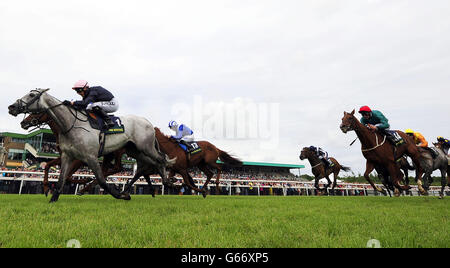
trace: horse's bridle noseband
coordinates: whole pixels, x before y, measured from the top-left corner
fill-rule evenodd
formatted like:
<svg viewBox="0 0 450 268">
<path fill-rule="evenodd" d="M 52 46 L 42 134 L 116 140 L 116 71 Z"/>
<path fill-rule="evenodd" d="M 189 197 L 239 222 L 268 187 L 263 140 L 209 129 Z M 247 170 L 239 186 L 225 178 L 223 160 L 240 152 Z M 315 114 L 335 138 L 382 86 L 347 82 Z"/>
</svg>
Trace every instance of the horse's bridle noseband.
<svg viewBox="0 0 450 268">
<path fill-rule="evenodd" d="M 16 101 L 18 105 L 17 108 L 18 113 L 32 113 L 29 111 L 29 107 L 37 101 L 37 106 L 39 110 L 39 104 L 40 98 L 45 91 L 47 91 L 48 90 L 42 91 L 42 92 L 37 89 L 35 90 L 31 90 L 30 93 L 37 92 L 37 93 L 30 101 L 26 102 L 24 100 L 20 99 L 19 99 Z"/>
</svg>

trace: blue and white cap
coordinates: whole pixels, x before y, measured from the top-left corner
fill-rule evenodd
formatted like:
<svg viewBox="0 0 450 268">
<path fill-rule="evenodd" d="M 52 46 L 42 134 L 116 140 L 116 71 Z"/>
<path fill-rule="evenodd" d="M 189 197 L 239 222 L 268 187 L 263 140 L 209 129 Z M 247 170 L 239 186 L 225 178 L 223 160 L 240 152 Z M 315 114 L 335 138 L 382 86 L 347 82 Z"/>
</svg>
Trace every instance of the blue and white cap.
<svg viewBox="0 0 450 268">
<path fill-rule="evenodd" d="M 178 126 L 178 123 L 176 121 L 172 120 L 173 121 L 170 121 L 168 126 L 169 128 L 173 128 L 174 126 Z"/>
</svg>

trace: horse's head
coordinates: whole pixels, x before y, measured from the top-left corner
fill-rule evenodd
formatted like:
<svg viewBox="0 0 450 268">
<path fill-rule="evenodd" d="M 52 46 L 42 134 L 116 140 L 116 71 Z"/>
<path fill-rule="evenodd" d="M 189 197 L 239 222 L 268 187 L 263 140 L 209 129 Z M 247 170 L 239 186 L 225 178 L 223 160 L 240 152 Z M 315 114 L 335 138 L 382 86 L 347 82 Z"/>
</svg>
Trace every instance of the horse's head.
<svg viewBox="0 0 450 268">
<path fill-rule="evenodd" d="M 350 131 L 354 130 L 355 123 L 357 122 L 357 118 L 354 116 L 355 112 L 355 110 L 354 110 L 350 113 L 344 112 L 344 117 L 342 118 L 342 122 L 340 126 L 340 128 L 343 133 L 348 133 L 346 132 Z"/>
<path fill-rule="evenodd" d="M 32 127 L 40 126 L 40 125 L 48 123 L 51 119 L 49 115 L 47 113 L 41 112 L 43 113 L 31 114 L 28 116 L 20 123 L 22 128 L 26 130 Z"/>
<path fill-rule="evenodd" d="M 12 105 L 8 106 L 9 113 L 14 116 L 17 116 L 18 114 L 25 113 L 35 113 L 43 111 L 44 108 L 40 105 L 39 104 L 41 98 L 44 93 L 50 89 L 34 89 L 36 90 L 32 90 L 27 94 L 23 97 L 12 104 Z"/>
<path fill-rule="evenodd" d="M 304 147 L 301 152 L 300 155 L 300 159 L 303 160 L 307 158 L 308 158 L 308 157 L 311 153 L 310 149 L 308 148 L 310 147 Z"/>
</svg>

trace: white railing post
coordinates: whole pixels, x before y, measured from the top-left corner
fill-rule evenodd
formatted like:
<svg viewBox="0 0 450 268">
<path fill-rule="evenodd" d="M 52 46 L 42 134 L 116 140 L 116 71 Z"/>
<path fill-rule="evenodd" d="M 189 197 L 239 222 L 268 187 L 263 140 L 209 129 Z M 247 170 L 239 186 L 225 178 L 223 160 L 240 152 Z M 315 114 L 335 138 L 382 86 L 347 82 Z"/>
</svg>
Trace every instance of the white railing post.
<svg viewBox="0 0 450 268">
<path fill-rule="evenodd" d="M 19 189 L 19 195 L 21 195 L 22 187 L 23 187 L 24 179 L 22 178 Z"/>
</svg>

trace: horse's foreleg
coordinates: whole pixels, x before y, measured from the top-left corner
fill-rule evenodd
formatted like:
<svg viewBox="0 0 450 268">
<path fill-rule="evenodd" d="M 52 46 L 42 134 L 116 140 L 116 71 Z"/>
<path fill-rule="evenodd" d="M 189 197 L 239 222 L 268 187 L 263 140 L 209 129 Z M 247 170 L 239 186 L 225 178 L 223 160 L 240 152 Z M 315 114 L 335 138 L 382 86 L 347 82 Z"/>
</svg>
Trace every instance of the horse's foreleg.
<svg viewBox="0 0 450 268">
<path fill-rule="evenodd" d="M 386 191 L 375 185 L 373 181 L 370 179 L 369 175 L 375 168 L 374 164 L 372 162 L 368 161 L 366 161 L 366 169 L 364 175 L 364 177 L 369 183 L 372 187 L 373 189 L 385 195 L 386 195 Z"/>
<path fill-rule="evenodd" d="M 61 164 L 61 158 L 57 158 L 49 162 L 45 165 L 44 171 L 43 188 L 43 189 L 45 196 L 48 196 L 49 188 L 48 183 L 48 179 L 49 171 L 50 167 Z"/>
<path fill-rule="evenodd" d="M 59 197 L 59 195 L 63 192 L 65 181 L 69 172 L 69 167 L 72 161 L 72 159 L 68 156 L 66 154 L 62 153 L 61 158 L 61 169 L 59 178 L 58 183 L 56 188 L 53 192 L 51 197 L 50 202 L 51 203 L 58 201 Z"/>
</svg>

